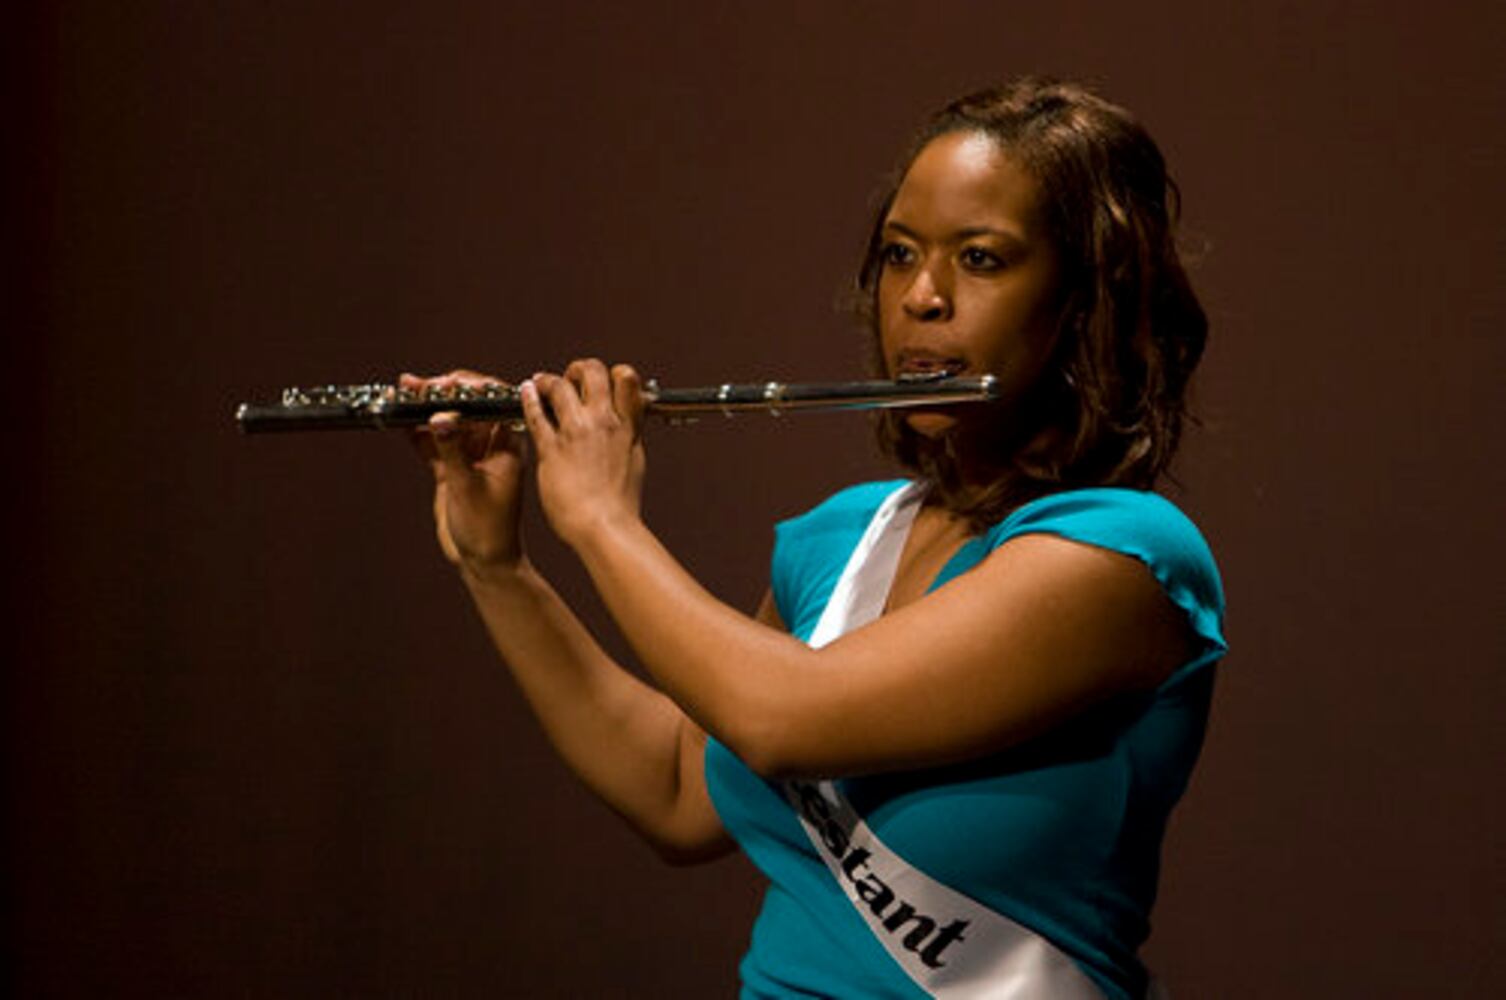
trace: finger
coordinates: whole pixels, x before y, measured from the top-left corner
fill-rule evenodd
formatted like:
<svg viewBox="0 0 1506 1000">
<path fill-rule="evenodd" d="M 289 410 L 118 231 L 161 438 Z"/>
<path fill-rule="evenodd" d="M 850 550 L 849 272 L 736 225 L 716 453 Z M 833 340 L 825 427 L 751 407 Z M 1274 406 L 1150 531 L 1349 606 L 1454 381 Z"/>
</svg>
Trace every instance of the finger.
<svg viewBox="0 0 1506 1000">
<path fill-rule="evenodd" d="M 465 484 L 472 473 L 471 465 L 472 459 L 468 452 L 466 431 L 462 424 L 459 414 L 453 411 L 446 411 L 432 415 L 427 425 L 434 455 L 431 465 L 438 480 L 455 484 Z"/>
<path fill-rule="evenodd" d="M 641 435 L 647 402 L 639 375 L 631 365 L 617 364 L 611 370 L 611 389 L 614 408 L 633 429 L 635 437 Z"/>
<path fill-rule="evenodd" d="M 432 433 L 426 424 L 410 429 L 409 436 L 409 442 L 421 459 L 431 465 L 431 471 L 435 471 L 432 464 L 438 458 Z"/>
<path fill-rule="evenodd" d="M 470 369 L 455 369 L 448 373 L 446 377 L 452 380 L 455 385 L 471 388 L 482 388 L 493 385 L 507 386 L 507 382 L 495 376 Z"/>
<path fill-rule="evenodd" d="M 409 442 L 422 459 L 431 466 L 431 471 L 437 472 L 433 465 L 436 455 L 432 433 L 427 425 L 421 425 L 412 428 L 409 433 Z M 410 372 L 403 372 L 398 375 L 397 385 L 401 391 L 418 395 L 424 391 L 429 381 L 429 379 Z"/>
<path fill-rule="evenodd" d="M 540 386 L 537 380 L 554 376 L 539 375 L 525 381 L 519 385 L 519 395 L 522 406 L 524 422 L 534 447 L 541 456 L 546 454 L 554 447 L 556 430 L 545 412 Z"/>
<path fill-rule="evenodd" d="M 533 378 L 541 400 L 547 404 L 555 428 L 563 428 L 569 425 L 579 425 L 584 419 L 584 406 L 576 387 L 567 377 L 545 374 Z"/>
<path fill-rule="evenodd" d="M 398 378 L 398 387 L 412 392 L 421 393 L 431 390 L 443 392 L 461 387 L 472 388 L 484 388 L 490 386 L 508 386 L 507 382 L 494 376 L 469 369 L 454 369 L 441 375 L 435 376 L 421 376 L 408 372 L 401 373 Z"/>
<path fill-rule="evenodd" d="M 506 452 L 524 461 L 529 453 L 529 438 L 520 412 L 506 421 L 500 421 L 489 424 L 491 431 L 486 452 L 487 456 Z"/>
<path fill-rule="evenodd" d="M 604 402 L 610 402 L 611 397 L 609 376 L 605 365 L 598 359 L 592 358 L 574 360 L 566 369 L 565 377 L 576 386 L 583 402 L 588 406 Z"/>
<path fill-rule="evenodd" d="M 407 372 L 399 374 L 397 385 L 399 391 L 418 398 L 441 397 L 455 389 L 455 383 L 450 374 L 435 376 L 423 376 Z"/>
</svg>

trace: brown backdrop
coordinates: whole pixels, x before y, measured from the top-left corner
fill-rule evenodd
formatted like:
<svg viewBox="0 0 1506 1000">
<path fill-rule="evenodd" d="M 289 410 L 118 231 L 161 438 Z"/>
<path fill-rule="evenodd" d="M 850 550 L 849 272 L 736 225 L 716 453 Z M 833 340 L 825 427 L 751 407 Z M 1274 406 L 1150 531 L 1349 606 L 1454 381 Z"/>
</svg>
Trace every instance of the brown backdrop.
<svg viewBox="0 0 1506 1000">
<path fill-rule="evenodd" d="M 1183 182 L 1189 245 L 1215 326 L 1179 498 L 1203 523 L 1227 574 L 1232 642 L 1204 762 L 1174 827 L 1150 957 L 1180 997 L 1480 996 L 1505 991 L 1501 782 L 1503 375 L 1502 18 L 1493 4 L 1022 4 L 906 3 L 616 4 L 147 2 L 31 5 L 12 20 L 11 211 L 7 347 L 14 535 L 7 696 L 9 976 L 25 995 L 729 995 L 757 896 L 756 877 L 741 860 L 688 871 L 662 868 L 554 763 L 487 647 L 428 533 L 425 478 L 396 437 L 238 439 L 231 405 L 284 386 L 469 364 L 517 374 L 585 352 L 632 360 L 671 383 L 855 374 L 864 346 L 834 308 L 883 172 L 921 114 L 960 89 L 1024 70 L 1084 77 L 1142 113 Z M 875 469 L 861 419 L 817 417 L 654 433 L 649 515 L 668 543 L 718 594 L 748 608 L 763 588 L 770 522 Z M 540 558 L 601 624 L 570 560 L 535 529 Z"/>
</svg>

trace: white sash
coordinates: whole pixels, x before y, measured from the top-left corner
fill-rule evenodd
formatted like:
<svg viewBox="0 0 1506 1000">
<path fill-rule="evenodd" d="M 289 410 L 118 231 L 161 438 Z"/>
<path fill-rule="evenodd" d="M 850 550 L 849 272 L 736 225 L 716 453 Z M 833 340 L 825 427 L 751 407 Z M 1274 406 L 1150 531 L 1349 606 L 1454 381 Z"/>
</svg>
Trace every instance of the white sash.
<svg viewBox="0 0 1506 1000">
<path fill-rule="evenodd" d="M 933 997 L 957 1000 L 964 998 L 1102 1000 L 1102 993 L 1067 955 L 1041 936 L 911 867 L 877 838 L 832 781 L 786 781 L 784 789 L 809 839 L 876 939 L 917 985 Z M 906 538 L 926 491 L 920 484 L 911 483 L 892 493 L 878 509 L 846 566 L 808 643 L 817 648 L 879 617 L 884 607 Z"/>
</svg>

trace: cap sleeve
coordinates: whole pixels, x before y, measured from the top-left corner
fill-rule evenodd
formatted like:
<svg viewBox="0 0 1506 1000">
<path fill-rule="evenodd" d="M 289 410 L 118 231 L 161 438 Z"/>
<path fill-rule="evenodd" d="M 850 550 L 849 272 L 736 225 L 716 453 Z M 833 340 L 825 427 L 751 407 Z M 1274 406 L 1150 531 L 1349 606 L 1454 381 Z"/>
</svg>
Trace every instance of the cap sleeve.
<svg viewBox="0 0 1506 1000">
<path fill-rule="evenodd" d="M 1025 505 L 995 528 L 990 542 L 994 548 L 1011 538 L 1030 533 L 1047 533 L 1131 556 L 1146 564 L 1172 602 L 1181 609 L 1204 646 L 1199 656 L 1175 675 L 1219 658 L 1228 649 L 1224 634 L 1225 599 L 1221 580 L 1211 549 L 1195 524 L 1175 504 L 1156 493 L 1128 489 L 1106 488 L 1071 491 L 1049 496 Z"/>
</svg>

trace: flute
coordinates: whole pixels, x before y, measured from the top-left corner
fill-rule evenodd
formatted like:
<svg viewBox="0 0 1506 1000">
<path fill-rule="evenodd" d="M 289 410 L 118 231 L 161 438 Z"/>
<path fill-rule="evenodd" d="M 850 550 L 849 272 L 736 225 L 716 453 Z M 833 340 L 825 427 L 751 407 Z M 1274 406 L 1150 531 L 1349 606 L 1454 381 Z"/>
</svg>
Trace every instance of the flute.
<svg viewBox="0 0 1506 1000">
<path fill-rule="evenodd" d="M 252 433 L 331 430 L 411 428 L 426 423 L 434 413 L 452 411 L 469 420 L 506 422 L 520 430 L 523 415 L 518 387 L 500 382 L 416 392 L 379 382 L 375 383 L 284 389 L 278 402 L 241 402 L 234 415 L 241 432 Z M 648 412 L 674 423 L 693 422 L 701 416 L 759 411 L 770 413 L 879 409 L 989 402 L 1000 399 L 1000 389 L 995 375 L 959 377 L 937 372 L 903 374 L 895 380 L 872 380 L 820 383 L 729 383 L 699 388 L 664 389 L 651 380 L 644 387 Z"/>
</svg>

